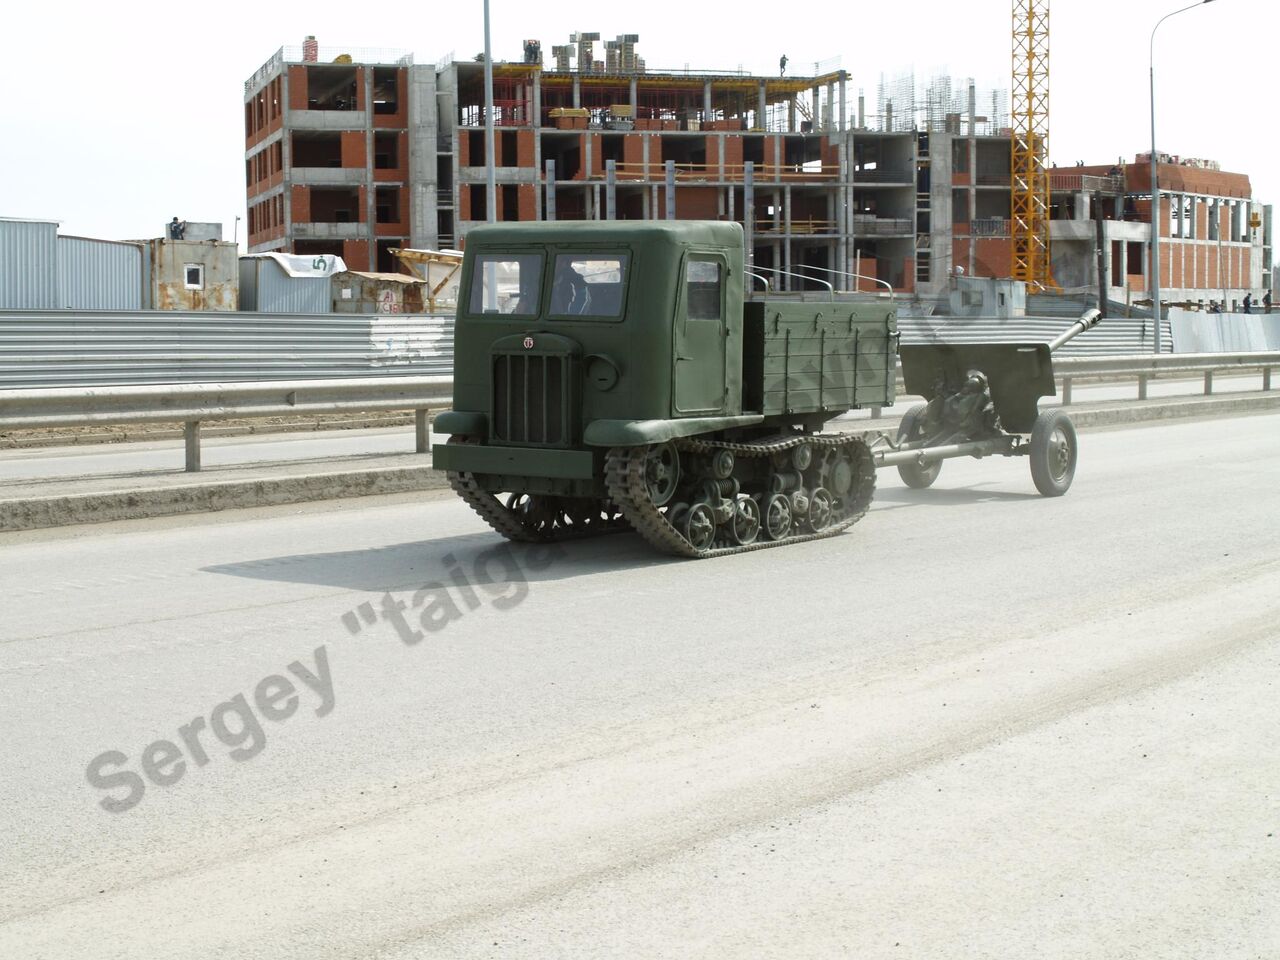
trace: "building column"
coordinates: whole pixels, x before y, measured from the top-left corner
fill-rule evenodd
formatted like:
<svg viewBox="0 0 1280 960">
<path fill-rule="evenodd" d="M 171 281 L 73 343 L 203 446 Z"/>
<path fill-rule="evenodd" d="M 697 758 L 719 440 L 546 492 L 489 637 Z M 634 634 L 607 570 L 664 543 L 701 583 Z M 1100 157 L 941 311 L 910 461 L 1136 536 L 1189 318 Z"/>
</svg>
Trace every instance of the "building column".
<svg viewBox="0 0 1280 960">
<path fill-rule="evenodd" d="M 616 160 L 609 159 L 605 161 L 606 173 L 605 214 L 605 219 L 611 221 L 616 219 Z"/>
<path fill-rule="evenodd" d="M 712 88 L 711 80 L 704 81 L 703 94 L 703 115 L 702 119 L 704 128 L 706 123 L 712 119 L 713 115 Z"/>
<path fill-rule="evenodd" d="M 756 123 L 755 126 L 762 130 L 767 129 L 767 84 L 765 80 L 761 80 L 758 85 L 758 102 Z"/>
<path fill-rule="evenodd" d="M 784 186 L 774 191 L 774 236 L 779 239 L 775 240 L 775 264 L 783 271 L 782 275 L 788 291 L 792 289 L 790 273 L 790 186 Z"/>
<path fill-rule="evenodd" d="M 544 213 L 544 220 L 551 221 L 556 221 L 556 196 L 555 159 L 547 159 L 545 163 L 545 187 L 546 197 Z"/>
<path fill-rule="evenodd" d="M 581 98 L 580 77 L 575 73 L 573 80 L 572 94 L 573 96 L 573 106 L 575 109 L 580 108 Z"/>
<path fill-rule="evenodd" d="M 976 137 L 971 136 L 968 141 L 970 184 L 966 191 L 968 204 L 970 229 L 970 237 L 968 247 L 968 276 L 976 276 L 976 245 L 973 234 L 973 224 L 976 219 L 977 209 L 976 199 L 977 159 Z"/>
<path fill-rule="evenodd" d="M 535 179 L 538 171 L 542 166 L 541 135 L 541 71 L 536 69 L 533 73 L 532 94 L 531 126 L 533 134 L 533 167 Z M 535 189 L 535 219 L 543 219 L 542 192 Z"/>
<path fill-rule="evenodd" d="M 362 68 L 364 79 L 364 101 L 359 105 L 365 114 L 365 172 L 367 236 L 369 270 L 378 271 L 377 252 L 376 183 L 373 176 L 374 167 L 373 86 L 373 67 L 367 66 Z"/>
<path fill-rule="evenodd" d="M 745 260 L 749 268 L 753 263 L 754 235 L 754 161 L 744 161 L 744 199 L 743 203 Z"/>
<path fill-rule="evenodd" d="M 670 220 L 676 219 L 676 211 L 675 192 L 676 188 L 675 167 L 673 160 L 666 160 L 664 164 L 665 170 L 665 182 L 666 186 L 665 219 Z"/>
<path fill-rule="evenodd" d="M 838 132 L 844 132 L 847 128 L 847 74 L 841 70 L 839 81 L 839 108 L 837 128 Z"/>
</svg>

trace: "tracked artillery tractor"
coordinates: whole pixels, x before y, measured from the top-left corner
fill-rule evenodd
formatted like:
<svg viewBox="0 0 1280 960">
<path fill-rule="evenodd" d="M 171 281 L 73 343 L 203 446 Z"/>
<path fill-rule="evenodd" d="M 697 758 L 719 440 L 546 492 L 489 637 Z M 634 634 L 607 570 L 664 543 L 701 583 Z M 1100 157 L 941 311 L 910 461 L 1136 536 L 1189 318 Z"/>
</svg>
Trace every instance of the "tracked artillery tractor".
<svg viewBox="0 0 1280 960">
<path fill-rule="evenodd" d="M 1037 488 L 1049 495 L 1065 493 L 1075 466 L 1075 433 L 1063 413 L 1037 414 L 1036 400 L 1054 392 L 1049 354 L 1054 344 L 932 345 L 901 350 L 907 389 L 929 402 L 908 412 L 896 441 L 821 430 L 828 421 L 852 409 L 893 404 L 898 354 L 896 316 L 891 303 L 877 299 L 811 301 L 780 297 L 747 298 L 742 229 L 734 223 L 681 221 L 526 223 L 476 228 L 467 237 L 455 332 L 454 409 L 437 417 L 434 430 L 451 438 L 434 449 L 435 465 L 447 471 L 452 487 L 485 521 L 510 540 L 542 542 L 634 529 L 659 550 L 680 556 L 707 557 L 834 535 L 860 520 L 872 500 L 877 466 L 895 464 L 912 487 L 932 484 L 941 459 L 954 456 L 1029 455 Z"/>
</svg>

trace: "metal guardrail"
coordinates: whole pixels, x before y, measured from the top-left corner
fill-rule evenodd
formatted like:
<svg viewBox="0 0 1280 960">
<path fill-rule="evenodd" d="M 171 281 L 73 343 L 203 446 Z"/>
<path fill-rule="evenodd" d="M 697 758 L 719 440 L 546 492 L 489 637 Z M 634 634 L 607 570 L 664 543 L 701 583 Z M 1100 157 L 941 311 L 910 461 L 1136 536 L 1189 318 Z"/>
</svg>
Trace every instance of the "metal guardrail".
<svg viewBox="0 0 1280 960">
<path fill-rule="evenodd" d="M 453 377 L 437 376 L 344 379 L 129 386 L 124 387 L 0 390 L 0 430 L 68 427 L 156 422 L 184 422 L 187 472 L 200 471 L 200 423 L 207 421 L 382 410 L 415 410 L 416 452 L 428 452 L 428 410 L 446 407 L 451 403 Z"/>
<path fill-rule="evenodd" d="M 154 422 L 183 422 L 187 471 L 200 471 L 200 424 L 205 421 L 380 410 L 415 410 L 416 452 L 428 452 L 428 412 L 451 404 L 453 383 L 452 375 L 430 376 L 132 386 L 125 387 L 0 390 L 0 430 L 65 427 Z M 1140 381 L 1138 399 L 1146 399 L 1148 380 L 1159 375 L 1203 374 L 1205 395 L 1211 395 L 1215 372 L 1262 369 L 1264 390 L 1271 389 L 1271 368 L 1280 366 L 1280 352 L 1261 353 L 1059 358 L 1055 363 L 1055 375 L 1063 379 L 1062 405 L 1070 405 L 1072 381 L 1083 377 L 1110 380 L 1135 377 Z"/>
<path fill-rule="evenodd" d="M 1055 374 L 1062 379 L 1062 405 L 1069 405 L 1072 401 L 1072 382 L 1081 378 L 1093 378 L 1110 380 L 1136 378 L 1138 383 L 1137 400 L 1148 399 L 1148 381 L 1159 376 L 1198 374 L 1204 377 L 1204 396 L 1212 395 L 1214 373 L 1262 370 L 1264 391 L 1271 390 L 1271 369 L 1280 366 L 1280 352 L 1251 352 L 1237 354 L 1185 354 L 1103 357 L 1070 357 L 1054 360 Z"/>
</svg>

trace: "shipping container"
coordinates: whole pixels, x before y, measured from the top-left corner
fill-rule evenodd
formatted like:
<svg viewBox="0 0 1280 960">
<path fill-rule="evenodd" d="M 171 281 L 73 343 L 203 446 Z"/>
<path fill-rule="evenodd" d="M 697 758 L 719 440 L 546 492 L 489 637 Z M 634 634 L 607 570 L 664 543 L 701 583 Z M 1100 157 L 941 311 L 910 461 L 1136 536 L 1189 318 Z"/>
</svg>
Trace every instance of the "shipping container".
<svg viewBox="0 0 1280 960">
<path fill-rule="evenodd" d="M 149 252 L 144 244 L 139 242 L 118 242 L 59 235 L 57 242 L 58 307 L 65 309 L 94 310 L 139 310 L 150 307 Z"/>
<path fill-rule="evenodd" d="M 58 305 L 57 241 L 57 222 L 13 219 L 0 219 L 0 309 L 56 309 Z"/>
<path fill-rule="evenodd" d="M 418 314 L 426 312 L 427 282 L 402 274 L 345 271 L 334 275 L 332 279 L 333 313 L 353 314 Z"/>
<path fill-rule="evenodd" d="M 242 256 L 239 261 L 240 310 L 267 313 L 324 314 L 331 312 L 332 302 L 331 277 L 347 268 L 341 257 L 330 255 L 304 256 L 275 253 Z"/>
</svg>

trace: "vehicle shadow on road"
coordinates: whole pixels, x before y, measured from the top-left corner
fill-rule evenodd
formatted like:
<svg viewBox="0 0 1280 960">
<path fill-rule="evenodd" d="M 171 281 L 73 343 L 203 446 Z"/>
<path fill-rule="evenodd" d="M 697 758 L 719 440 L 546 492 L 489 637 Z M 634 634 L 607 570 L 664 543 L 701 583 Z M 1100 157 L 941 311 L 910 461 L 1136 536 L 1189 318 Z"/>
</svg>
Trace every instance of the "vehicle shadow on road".
<svg viewBox="0 0 1280 960">
<path fill-rule="evenodd" d="M 1001 490 L 982 489 L 982 485 L 973 485 L 965 487 L 915 489 L 907 487 L 877 487 L 872 505 L 881 509 L 895 509 L 908 506 L 929 506 L 954 505 L 1001 501 L 1021 501 L 1042 499 L 1038 493 Z"/>
<path fill-rule="evenodd" d="M 501 575 L 505 566 L 513 566 L 507 576 L 518 576 L 527 582 L 551 581 L 687 561 L 657 553 L 634 533 L 626 532 L 555 544 L 543 545 L 512 543 L 488 534 L 465 535 L 328 553 L 286 555 L 203 567 L 204 572 L 254 579 L 337 587 L 361 591 L 393 591 L 448 577 L 454 569 L 473 570 L 482 565 L 494 575 Z"/>
</svg>

